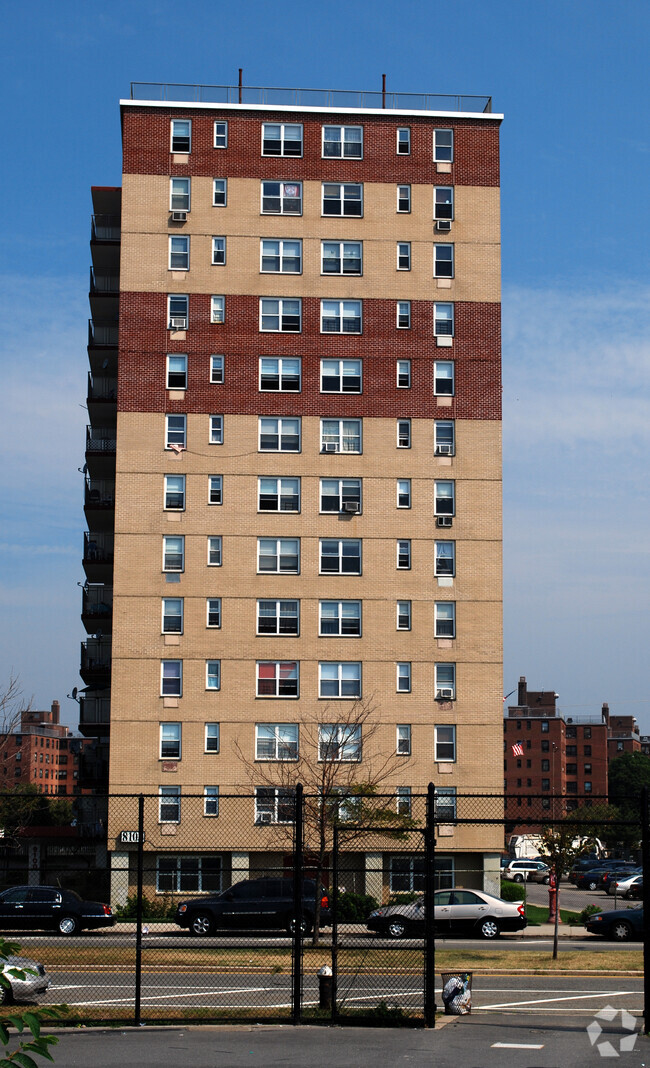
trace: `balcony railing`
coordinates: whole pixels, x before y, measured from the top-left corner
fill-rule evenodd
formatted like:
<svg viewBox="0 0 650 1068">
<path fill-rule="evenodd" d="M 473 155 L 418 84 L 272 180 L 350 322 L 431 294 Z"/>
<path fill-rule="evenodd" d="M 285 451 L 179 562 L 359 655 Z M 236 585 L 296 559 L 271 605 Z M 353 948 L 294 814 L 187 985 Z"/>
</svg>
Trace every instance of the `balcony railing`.
<svg viewBox="0 0 650 1068">
<path fill-rule="evenodd" d="M 110 698 L 106 697 L 99 698 L 95 697 L 82 697 L 80 701 L 80 725 L 95 724 L 110 724 Z"/>
<path fill-rule="evenodd" d="M 83 560 L 88 563 L 111 564 L 114 559 L 114 536 L 111 534 L 88 532 L 84 532 L 84 553 Z"/>
<path fill-rule="evenodd" d="M 113 603 L 113 587 L 100 584 L 98 585 L 87 585 L 83 587 L 82 598 L 82 616 L 99 620 L 103 619 L 108 620 L 112 617 Z"/>
<path fill-rule="evenodd" d="M 112 242 L 119 242 L 121 235 L 121 220 L 119 215 L 98 214 L 91 216 L 91 240 L 95 241 Z"/>
<path fill-rule="evenodd" d="M 112 402 L 117 402 L 117 379 L 103 376 L 92 376 L 89 372 L 88 376 L 87 401 Z"/>
<path fill-rule="evenodd" d="M 131 99 L 223 104 L 241 103 L 254 105 L 335 108 L 400 110 L 411 111 L 441 111 L 483 113 L 492 113 L 492 100 L 490 96 L 458 94 L 402 93 L 375 91 L 291 88 L 230 85 L 210 85 L 183 83 L 144 83 L 132 82 L 131 87 Z"/>
<path fill-rule="evenodd" d="M 81 672 L 102 674 L 110 672 L 111 663 L 111 656 L 112 644 L 109 638 L 93 638 L 81 643 Z"/>
<path fill-rule="evenodd" d="M 117 320 L 104 322 L 100 322 L 90 319 L 88 322 L 88 346 L 94 346 L 111 347 L 115 348 L 118 344 L 118 335 L 119 329 Z"/>
<path fill-rule="evenodd" d="M 114 508 L 115 500 L 115 483 L 111 480 L 86 480 L 84 498 L 84 507 L 89 508 L 110 509 Z"/>
<path fill-rule="evenodd" d="M 99 454 L 104 455 L 116 453 L 116 433 L 114 429 L 95 428 L 88 426 L 86 429 L 86 454 Z"/>
<path fill-rule="evenodd" d="M 92 266 L 90 269 L 90 279 L 89 290 L 92 295 L 110 295 L 115 296 L 119 294 L 119 274 L 103 271 L 99 271 Z"/>
</svg>

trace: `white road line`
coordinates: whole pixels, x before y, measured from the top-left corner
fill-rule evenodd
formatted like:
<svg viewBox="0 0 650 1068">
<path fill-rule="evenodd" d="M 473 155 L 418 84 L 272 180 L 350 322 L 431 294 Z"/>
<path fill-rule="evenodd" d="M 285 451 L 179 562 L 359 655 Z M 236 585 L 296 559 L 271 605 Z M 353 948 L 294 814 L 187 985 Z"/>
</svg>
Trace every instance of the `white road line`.
<svg viewBox="0 0 650 1068">
<path fill-rule="evenodd" d="M 502 1003 L 479 1007 L 483 1009 L 499 1009 L 530 1005 L 550 1003 L 550 1002 L 584 1000 L 589 997 L 600 998 L 606 998 L 635 995 L 639 991 L 609 991 L 611 992 L 582 994 L 566 997 L 555 997 L 525 1001 L 519 1001 L 508 1003 Z"/>
<path fill-rule="evenodd" d="M 544 1044 L 527 1044 L 505 1043 L 499 1042 L 492 1044 L 491 1048 L 529 1050 L 539 1050 L 544 1048 Z"/>
</svg>

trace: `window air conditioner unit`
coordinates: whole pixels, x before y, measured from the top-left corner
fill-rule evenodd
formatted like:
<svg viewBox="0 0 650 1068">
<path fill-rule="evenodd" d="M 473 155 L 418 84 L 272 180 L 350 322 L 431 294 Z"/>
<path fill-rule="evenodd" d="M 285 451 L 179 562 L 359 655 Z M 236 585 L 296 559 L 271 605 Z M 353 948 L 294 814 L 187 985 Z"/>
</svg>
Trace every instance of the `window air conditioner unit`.
<svg viewBox="0 0 650 1068">
<path fill-rule="evenodd" d="M 187 325 L 187 321 L 185 317 L 172 317 L 170 321 L 170 328 L 174 330 L 186 329 Z"/>
<path fill-rule="evenodd" d="M 444 700 L 453 698 L 453 690 L 450 688 L 444 688 L 436 690 L 436 699 Z"/>
<path fill-rule="evenodd" d="M 440 528 L 450 528 L 452 525 L 452 516 L 444 515 L 436 517 L 436 526 Z"/>
<path fill-rule="evenodd" d="M 359 502 L 353 501 L 345 501 L 342 506 L 342 511 L 346 513 L 355 514 L 360 513 L 360 506 Z"/>
<path fill-rule="evenodd" d="M 333 442 L 328 442 L 323 444 L 322 448 L 322 452 L 329 453 L 334 453 L 338 451 L 338 445 Z"/>
<path fill-rule="evenodd" d="M 171 216 L 173 222 L 177 222 L 182 223 L 186 222 L 187 218 L 187 211 L 172 211 Z"/>
<path fill-rule="evenodd" d="M 257 822 L 260 824 L 272 824 L 272 812 L 259 812 L 257 818 Z"/>
<path fill-rule="evenodd" d="M 445 455 L 449 456 L 453 455 L 453 445 L 446 443 L 442 444 L 436 445 L 435 451 L 435 455 Z"/>
<path fill-rule="evenodd" d="M 440 219 L 436 221 L 437 230 L 440 232 L 449 232 L 451 229 L 451 220 Z"/>
</svg>

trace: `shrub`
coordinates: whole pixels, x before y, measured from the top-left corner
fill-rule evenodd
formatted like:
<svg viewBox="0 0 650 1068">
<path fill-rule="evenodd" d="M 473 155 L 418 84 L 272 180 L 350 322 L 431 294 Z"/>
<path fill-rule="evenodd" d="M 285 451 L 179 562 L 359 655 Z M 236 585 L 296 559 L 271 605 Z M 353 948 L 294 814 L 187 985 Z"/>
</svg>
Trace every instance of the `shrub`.
<svg viewBox="0 0 650 1068">
<path fill-rule="evenodd" d="M 176 908 L 166 895 L 160 900 L 151 901 L 144 895 L 142 901 L 142 915 L 144 920 L 173 920 L 176 912 Z M 113 910 L 117 920 L 136 919 L 137 911 L 137 894 L 132 894 L 127 897 L 126 905 L 118 906 Z"/>
<path fill-rule="evenodd" d="M 378 907 L 378 903 L 373 896 L 366 894 L 360 894 L 349 892 L 343 892 L 338 895 L 338 922 L 359 923 L 365 922 L 371 912 Z"/>
<path fill-rule="evenodd" d="M 579 922 L 582 924 L 587 923 L 586 922 L 590 916 L 602 911 L 601 907 L 593 903 L 585 906 L 582 910 L 579 915 Z"/>
<path fill-rule="evenodd" d="M 500 890 L 500 895 L 503 900 L 511 902 L 524 900 L 525 896 L 524 884 L 501 879 Z"/>
<path fill-rule="evenodd" d="M 402 892 L 392 893 L 389 898 L 388 903 L 390 905 L 400 905 L 408 904 L 423 897 L 422 892 L 417 892 L 413 891 L 411 892 Z"/>
</svg>

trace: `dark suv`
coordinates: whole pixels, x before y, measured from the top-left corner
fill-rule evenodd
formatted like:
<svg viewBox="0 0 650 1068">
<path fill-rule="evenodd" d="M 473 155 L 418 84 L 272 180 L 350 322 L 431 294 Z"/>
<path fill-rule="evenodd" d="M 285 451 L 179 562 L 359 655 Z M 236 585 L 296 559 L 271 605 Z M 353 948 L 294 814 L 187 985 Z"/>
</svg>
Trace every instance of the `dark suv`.
<svg viewBox="0 0 650 1068">
<path fill-rule="evenodd" d="M 183 901 L 177 907 L 175 921 L 180 927 L 189 928 L 194 935 L 211 935 L 216 929 L 271 928 L 282 928 L 290 934 L 294 933 L 295 923 L 292 877 L 284 878 L 265 878 L 241 881 L 221 893 Z M 304 880 L 302 906 L 303 912 L 302 930 L 306 935 L 313 929 L 316 892 L 316 883 L 312 880 Z M 320 925 L 331 926 L 331 914 L 327 892 L 321 886 L 320 893 Z"/>
</svg>

